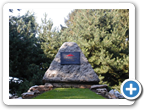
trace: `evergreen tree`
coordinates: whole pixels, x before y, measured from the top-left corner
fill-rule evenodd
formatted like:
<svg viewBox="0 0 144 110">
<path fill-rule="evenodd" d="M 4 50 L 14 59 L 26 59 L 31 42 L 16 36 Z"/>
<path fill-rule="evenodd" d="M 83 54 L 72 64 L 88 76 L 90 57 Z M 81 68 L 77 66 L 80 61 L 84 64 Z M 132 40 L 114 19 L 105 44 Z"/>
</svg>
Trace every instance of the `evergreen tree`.
<svg viewBox="0 0 144 110">
<path fill-rule="evenodd" d="M 63 43 L 64 42 L 67 40 L 63 41 L 65 39 L 60 38 L 60 34 L 61 34 L 56 28 L 52 29 L 53 25 L 53 22 L 49 19 L 48 21 L 47 16 L 46 12 L 44 15 L 44 16 L 44 19 L 40 20 L 42 21 L 42 24 L 40 25 L 38 30 L 39 34 L 38 35 L 40 40 L 41 48 L 43 49 L 44 53 L 47 57 L 49 60 L 48 59 L 46 66 L 47 64 L 47 69 L 54 58 L 58 50 Z"/>
<path fill-rule="evenodd" d="M 129 29 L 129 10 L 97 10 L 99 9 L 93 10 L 94 9 L 90 10 L 75 10 L 71 13 L 69 15 L 67 20 L 65 20 L 67 27 L 68 28 L 63 31 L 62 32 L 61 37 L 68 37 L 66 38 L 70 41 L 78 42 L 77 43 L 80 47 L 97 74 L 100 76 L 104 76 L 103 81 L 105 81 L 111 85 L 119 84 L 119 83 L 123 81 L 129 77 L 129 42 L 128 37 L 129 37 L 128 33 Z"/>
<path fill-rule="evenodd" d="M 45 63 L 47 59 L 40 47 L 39 39 L 37 37 L 36 39 L 37 29 L 37 23 L 35 22 L 35 18 L 33 14 L 30 14 L 29 12 L 24 15 L 19 17 L 11 16 L 9 18 L 9 75 L 11 78 L 9 82 L 10 86 L 9 85 L 10 91 L 10 93 L 15 95 L 16 94 L 20 94 L 23 92 L 27 91 L 28 88 L 36 84 L 41 84 L 42 82 L 42 78 L 45 71 L 45 68 L 43 68 L 43 63 Z M 17 82 L 16 80 L 17 78 Z"/>
</svg>

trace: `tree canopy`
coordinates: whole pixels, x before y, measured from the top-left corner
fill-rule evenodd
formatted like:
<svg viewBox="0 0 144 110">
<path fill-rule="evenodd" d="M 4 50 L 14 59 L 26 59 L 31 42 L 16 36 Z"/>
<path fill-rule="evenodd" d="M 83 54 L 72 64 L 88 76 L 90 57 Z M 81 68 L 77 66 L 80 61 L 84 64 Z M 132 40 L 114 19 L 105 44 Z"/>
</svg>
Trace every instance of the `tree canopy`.
<svg viewBox="0 0 144 110">
<path fill-rule="evenodd" d="M 35 20 L 35 18 L 33 14 L 30 14 L 28 11 L 28 13 L 22 16 L 18 17 L 13 16 L 9 16 L 9 75 L 11 78 L 9 82 L 10 86 L 10 93 L 15 94 L 19 94 L 24 91 L 26 91 L 29 87 L 34 85 L 36 84 L 40 84 L 43 82 L 39 79 L 42 79 L 43 75 L 43 74 L 46 70 L 46 68 L 44 66 L 45 63 L 47 63 L 47 59 L 48 59 L 41 48 L 40 42 L 38 38 L 36 37 L 38 25 Z M 16 78 L 17 80 L 17 81 L 15 80 Z"/>
</svg>

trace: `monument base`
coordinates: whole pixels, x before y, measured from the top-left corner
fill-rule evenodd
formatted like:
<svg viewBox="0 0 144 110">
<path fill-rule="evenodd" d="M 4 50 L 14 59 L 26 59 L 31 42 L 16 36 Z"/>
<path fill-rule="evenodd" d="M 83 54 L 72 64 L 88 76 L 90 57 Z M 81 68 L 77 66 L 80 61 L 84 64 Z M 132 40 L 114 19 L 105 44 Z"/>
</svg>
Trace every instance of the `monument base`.
<svg viewBox="0 0 144 110">
<path fill-rule="evenodd" d="M 92 85 L 95 85 L 99 83 L 60 83 L 56 82 L 58 83 L 54 82 L 47 82 L 51 84 L 52 84 L 54 88 L 91 88 Z M 46 83 L 45 82 L 45 84 L 46 84 Z"/>
</svg>

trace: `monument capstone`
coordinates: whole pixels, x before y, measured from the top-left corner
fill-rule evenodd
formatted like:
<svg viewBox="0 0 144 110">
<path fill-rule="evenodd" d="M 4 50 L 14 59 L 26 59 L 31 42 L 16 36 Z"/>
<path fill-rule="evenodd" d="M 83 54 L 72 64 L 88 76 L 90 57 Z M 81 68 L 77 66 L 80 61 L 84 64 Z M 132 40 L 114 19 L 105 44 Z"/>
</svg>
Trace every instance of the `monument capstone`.
<svg viewBox="0 0 144 110">
<path fill-rule="evenodd" d="M 50 65 L 50 66 L 46 72 L 43 78 L 43 82 L 46 83 L 51 83 L 56 87 L 73 87 L 77 86 L 79 87 L 83 85 L 88 85 L 97 84 L 99 83 L 99 79 L 97 75 L 92 68 L 84 54 L 83 54 L 81 50 L 77 44 L 73 42 L 65 42 L 60 48 L 54 59 Z M 86 86 L 89 87 L 91 86 Z"/>
</svg>

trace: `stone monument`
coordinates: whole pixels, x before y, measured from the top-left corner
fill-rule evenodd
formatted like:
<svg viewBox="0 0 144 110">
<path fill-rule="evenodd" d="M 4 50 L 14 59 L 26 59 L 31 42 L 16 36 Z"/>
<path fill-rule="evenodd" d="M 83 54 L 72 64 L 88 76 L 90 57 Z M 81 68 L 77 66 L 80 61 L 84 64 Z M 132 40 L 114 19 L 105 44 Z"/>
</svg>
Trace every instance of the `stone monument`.
<svg viewBox="0 0 144 110">
<path fill-rule="evenodd" d="M 43 82 L 45 83 L 49 83 L 53 84 L 54 87 L 73 87 L 86 88 L 90 88 L 90 86 L 94 84 L 98 84 L 99 83 L 99 79 L 97 75 L 94 71 L 93 69 L 77 44 L 73 42 L 65 42 L 60 48 L 54 59 L 50 65 L 50 66 L 46 72 L 43 78 Z"/>
</svg>

